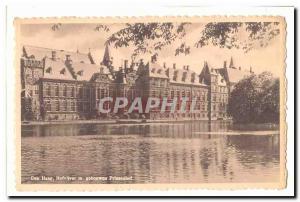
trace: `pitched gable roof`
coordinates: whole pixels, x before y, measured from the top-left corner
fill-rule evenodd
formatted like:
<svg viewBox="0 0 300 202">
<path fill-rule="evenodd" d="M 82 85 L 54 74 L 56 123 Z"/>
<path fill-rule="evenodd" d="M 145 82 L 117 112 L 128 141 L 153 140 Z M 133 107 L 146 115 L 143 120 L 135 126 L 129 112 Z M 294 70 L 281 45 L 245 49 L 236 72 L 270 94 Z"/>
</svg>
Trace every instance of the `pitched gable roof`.
<svg viewBox="0 0 300 202">
<path fill-rule="evenodd" d="M 27 58 L 32 57 L 33 57 L 37 60 L 41 60 L 46 57 L 48 58 L 52 58 L 52 51 L 55 51 L 57 59 L 65 60 L 66 56 L 66 55 L 70 55 L 70 57 L 74 63 L 86 63 L 90 64 L 95 62 L 94 61 L 91 55 L 77 52 L 73 52 L 62 50 L 58 50 L 46 48 L 43 48 L 34 46 L 24 45 L 23 48 L 23 56 Z"/>
<path fill-rule="evenodd" d="M 45 60 L 44 77 L 44 78 L 53 79 L 70 80 L 74 80 L 73 76 L 72 75 L 68 69 L 63 61 L 59 60 L 55 61 L 47 58 Z"/>
</svg>

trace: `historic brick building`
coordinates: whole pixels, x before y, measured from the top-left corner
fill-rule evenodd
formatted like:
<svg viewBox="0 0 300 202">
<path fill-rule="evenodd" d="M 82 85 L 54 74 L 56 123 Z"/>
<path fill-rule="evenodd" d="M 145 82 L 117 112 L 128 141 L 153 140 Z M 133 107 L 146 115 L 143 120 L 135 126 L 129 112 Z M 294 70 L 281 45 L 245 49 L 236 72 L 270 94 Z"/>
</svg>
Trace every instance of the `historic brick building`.
<svg viewBox="0 0 300 202">
<path fill-rule="evenodd" d="M 146 63 L 142 60 L 136 63 L 129 64 L 126 59 L 120 67 L 114 67 L 113 59 L 107 45 L 100 65 L 95 64 L 91 53 L 84 54 L 79 52 L 72 52 L 29 46 L 24 46 L 21 58 L 22 104 L 22 120 L 65 120 L 88 119 L 121 118 L 173 119 L 185 119 L 208 120 L 227 119 L 227 108 L 229 93 L 236 82 L 251 73 L 234 67 L 232 58 L 228 68 L 225 61 L 223 68 L 211 68 L 206 61 L 200 75 L 190 69 L 188 65 L 178 69 L 174 63 L 170 68 L 165 63 L 161 66 L 157 60 L 157 55 L 153 56 L 150 61 Z M 169 106 L 162 114 L 159 106 L 151 109 L 149 113 L 141 114 L 136 111 L 128 114 L 128 108 L 136 97 L 142 97 L 144 107 L 145 101 L 150 97 L 157 98 L 161 100 L 165 98 L 170 102 L 176 98 L 176 110 L 172 112 Z M 111 109 L 116 97 L 126 97 L 129 103 L 126 108 L 120 110 L 116 113 L 109 112 L 101 114 L 98 109 L 99 101 L 106 97 L 112 97 L 114 101 L 104 103 L 104 109 Z M 180 111 L 183 104 L 186 110 Z M 192 102 L 194 98 L 196 102 Z"/>
</svg>

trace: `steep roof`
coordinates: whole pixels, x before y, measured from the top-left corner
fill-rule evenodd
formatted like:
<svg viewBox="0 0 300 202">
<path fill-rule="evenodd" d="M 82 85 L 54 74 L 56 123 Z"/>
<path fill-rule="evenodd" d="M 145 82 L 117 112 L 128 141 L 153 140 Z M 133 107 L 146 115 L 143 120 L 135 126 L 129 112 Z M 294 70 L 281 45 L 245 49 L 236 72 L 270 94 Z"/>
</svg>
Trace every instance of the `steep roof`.
<svg viewBox="0 0 300 202">
<path fill-rule="evenodd" d="M 73 62 L 72 67 L 75 73 L 77 80 L 82 81 L 88 81 L 92 78 L 93 74 L 101 72 L 100 71 L 100 67 L 104 68 L 103 69 L 103 73 L 108 74 L 109 74 L 108 69 L 104 67 L 99 65 L 92 64 L 80 63 L 74 63 Z"/>
<path fill-rule="evenodd" d="M 71 52 L 69 51 L 52 49 L 39 47 L 34 46 L 24 45 L 23 48 L 24 57 L 28 58 L 33 56 L 35 59 L 40 60 L 41 60 L 46 57 L 51 58 L 52 58 L 52 51 L 55 51 L 57 59 L 65 60 L 66 56 L 66 55 L 70 55 L 70 57 L 74 63 L 78 63 L 82 62 L 85 63 L 89 63 L 89 64 L 93 63 L 93 59 L 91 55 L 77 52 Z"/>
<path fill-rule="evenodd" d="M 60 60 L 55 61 L 51 59 L 46 58 L 45 60 L 44 77 L 44 78 L 53 79 L 70 80 L 74 80 L 73 76 L 72 75 L 65 64 L 64 61 Z"/>
<path fill-rule="evenodd" d="M 151 63 L 153 62 L 149 63 L 149 69 L 148 67 L 149 72 L 149 76 L 151 77 L 162 78 L 168 78 L 166 74 L 166 69 L 162 67 L 157 63 Z"/>
<path fill-rule="evenodd" d="M 230 68 L 226 68 L 227 70 L 228 78 L 229 82 L 234 83 L 236 83 L 246 77 L 250 75 L 251 74 L 250 71 L 246 71 L 238 69 Z"/>
<path fill-rule="evenodd" d="M 199 75 L 195 72 L 189 69 L 180 69 L 168 68 L 167 72 L 168 74 L 169 80 L 170 78 L 170 83 L 179 84 L 186 84 L 202 86 L 206 86 L 205 84 L 201 83 L 199 79 Z"/>
</svg>

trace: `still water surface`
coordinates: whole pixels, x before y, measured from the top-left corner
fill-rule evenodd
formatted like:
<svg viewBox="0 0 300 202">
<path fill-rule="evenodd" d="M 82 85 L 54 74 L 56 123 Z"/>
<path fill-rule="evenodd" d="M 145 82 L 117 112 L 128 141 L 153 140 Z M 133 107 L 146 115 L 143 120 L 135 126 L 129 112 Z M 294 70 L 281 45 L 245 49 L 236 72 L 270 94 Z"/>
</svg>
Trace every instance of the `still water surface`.
<svg viewBox="0 0 300 202">
<path fill-rule="evenodd" d="M 241 182 L 279 182 L 279 137 L 278 126 L 260 125 L 236 125 L 224 122 L 214 122 L 210 124 L 205 121 L 194 121 L 192 122 L 158 123 L 133 125 L 129 124 L 86 124 L 22 126 L 22 138 L 21 143 L 22 161 L 22 183 L 204 183 Z M 71 180 L 49 181 L 33 180 L 34 176 L 66 176 L 73 177 L 106 177 L 110 176 L 127 177 L 127 180 L 107 180 L 93 181 Z"/>
</svg>

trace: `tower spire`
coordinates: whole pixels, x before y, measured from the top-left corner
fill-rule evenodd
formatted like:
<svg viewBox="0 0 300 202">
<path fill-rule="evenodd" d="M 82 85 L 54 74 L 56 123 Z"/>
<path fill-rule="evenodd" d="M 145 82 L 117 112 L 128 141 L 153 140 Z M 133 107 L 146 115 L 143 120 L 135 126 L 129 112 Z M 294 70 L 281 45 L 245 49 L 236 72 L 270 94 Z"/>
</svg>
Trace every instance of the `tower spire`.
<svg viewBox="0 0 300 202">
<path fill-rule="evenodd" d="M 109 49 L 108 44 L 106 44 L 103 58 L 102 63 L 104 65 L 108 67 L 111 66 L 112 60 L 111 62 L 111 57 Z"/>
</svg>

